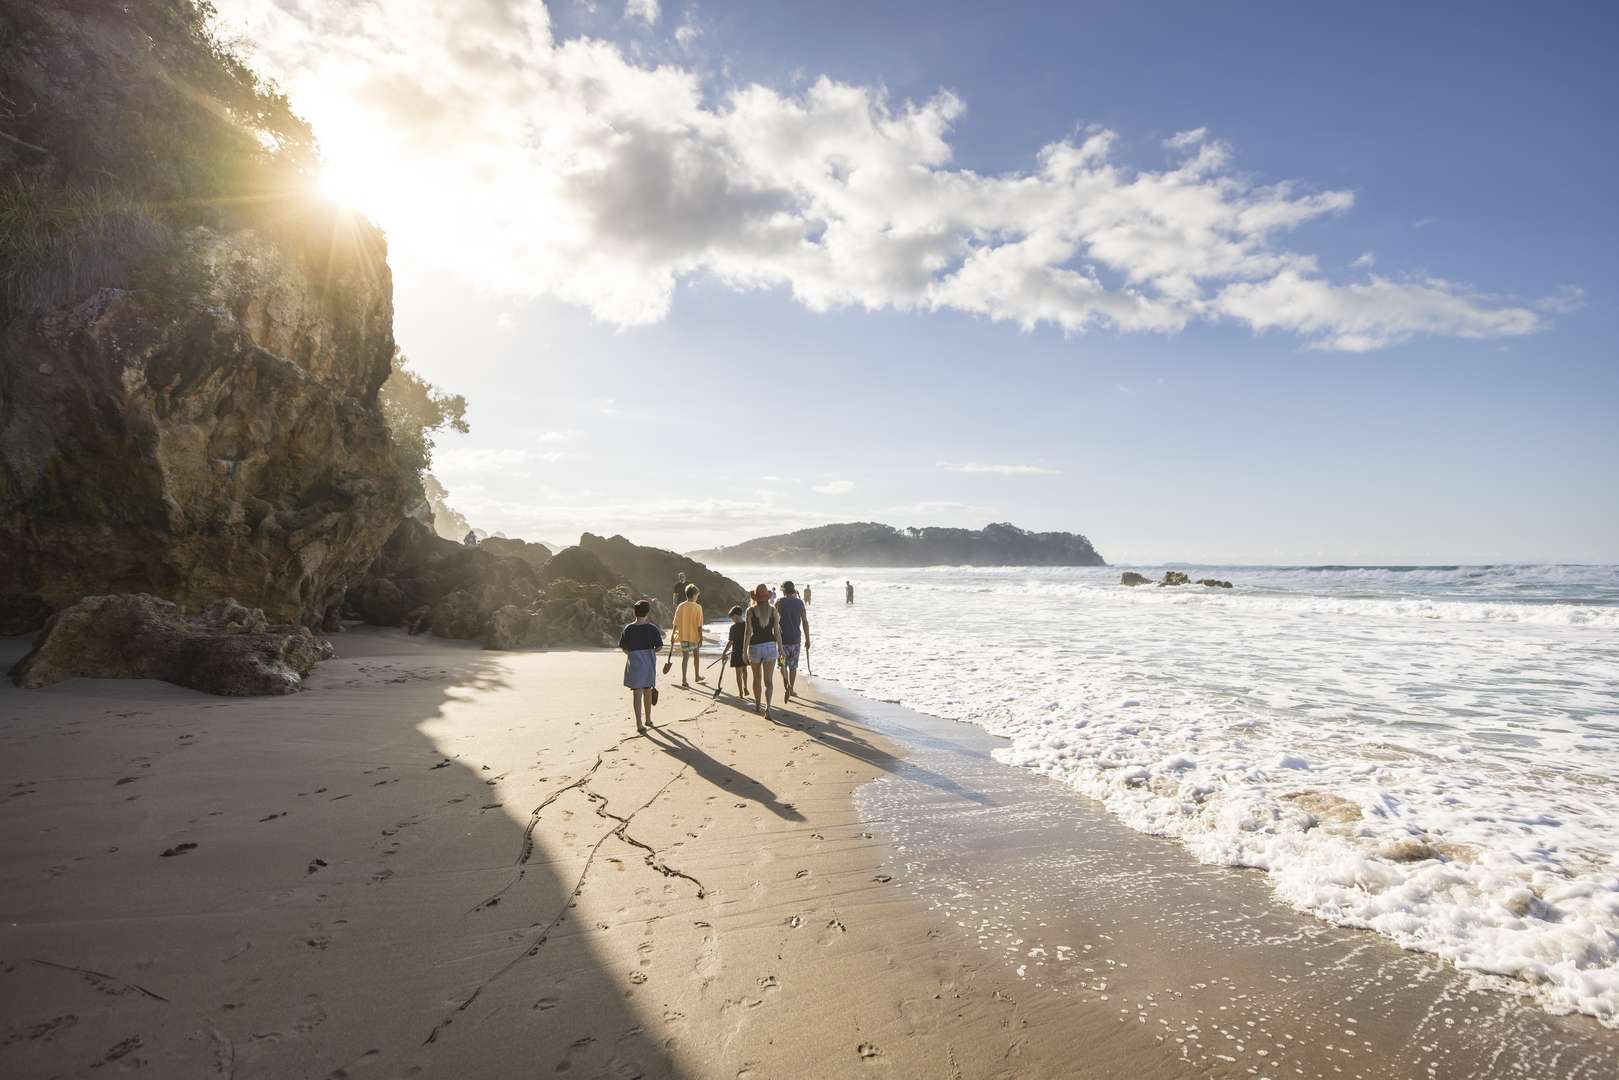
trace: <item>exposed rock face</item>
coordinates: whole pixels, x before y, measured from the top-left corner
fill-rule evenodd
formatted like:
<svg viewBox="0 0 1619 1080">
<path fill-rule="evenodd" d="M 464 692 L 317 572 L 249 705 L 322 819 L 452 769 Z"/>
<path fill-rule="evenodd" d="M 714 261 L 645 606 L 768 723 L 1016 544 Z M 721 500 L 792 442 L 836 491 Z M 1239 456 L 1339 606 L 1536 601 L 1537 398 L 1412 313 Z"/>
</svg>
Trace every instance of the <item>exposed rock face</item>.
<svg viewBox="0 0 1619 1080">
<path fill-rule="evenodd" d="M 261 610 L 246 608 L 230 599 L 218 602 L 197 616 L 187 617 L 177 605 L 146 594 L 90 596 L 52 616 L 30 652 L 10 672 L 16 684 L 25 688 L 39 688 L 73 677 L 158 679 L 223 696 L 295 693 L 315 663 L 332 655 L 330 646 L 302 626 L 272 626 Z"/>
<path fill-rule="evenodd" d="M 1166 571 L 1163 577 L 1157 584 L 1160 586 L 1177 586 L 1189 584 L 1189 578 L 1187 574 L 1182 571 Z"/>
<path fill-rule="evenodd" d="M 597 557 L 581 547 L 565 549 L 536 570 L 528 559 L 495 553 L 514 549 L 487 539 L 474 549 L 440 538 L 425 524 L 408 518 L 389 540 L 365 579 L 348 593 L 349 612 L 375 625 L 403 626 L 411 633 L 429 632 L 440 637 L 482 641 L 486 648 L 502 649 L 573 644 L 614 645 L 621 627 L 632 619 L 637 594 Z M 508 540 L 522 550 L 539 547 Z"/>
<path fill-rule="evenodd" d="M 628 580 L 627 576 L 609 567 L 591 550 L 577 546 L 563 549 L 550 560 L 540 573 L 540 580 L 546 584 L 559 580 L 569 580 L 608 588 L 623 584 Z"/>
<path fill-rule="evenodd" d="M 1122 574 L 1121 579 L 1121 584 L 1127 586 L 1138 586 L 1151 584 L 1151 580 L 1143 575 L 1136 572 L 1127 571 Z"/>
<path fill-rule="evenodd" d="M 377 396 L 393 354 L 391 281 L 381 232 L 362 220 L 301 197 L 259 195 L 268 173 L 253 133 L 196 85 L 199 71 L 229 80 L 216 57 L 179 29 L 180 18 L 162 5 L 64 5 L 20 0 L 4 14 L 11 34 L 0 34 L 0 88 L 44 150 L 0 143 L 0 171 L 50 205 L 95 187 L 117 211 L 95 210 L 82 232 L 65 232 L 27 274 L 7 272 L 0 322 L 0 595 L 14 613 L 21 598 L 37 597 L 54 610 L 91 595 L 147 592 L 196 609 L 228 596 L 264 610 L 271 619 L 317 626 L 394 530 L 412 493 L 396 462 Z M 239 198 L 203 198 L 197 185 L 226 171 L 240 187 Z M 175 140 L 168 159 L 153 148 L 159 137 Z M 264 207 L 257 218 L 231 207 Z"/>
<path fill-rule="evenodd" d="M 746 606 L 747 598 L 742 586 L 693 559 L 667 550 L 637 545 L 620 535 L 604 538 L 587 532 L 581 536 L 580 549 L 595 556 L 632 589 L 657 602 L 657 609 L 662 619 L 672 618 L 671 601 L 676 575 L 684 573 L 688 583 L 697 585 L 701 593 L 699 600 L 708 618 L 722 616 L 733 606 Z M 564 551 L 555 556 L 560 559 L 568 553 Z"/>
<path fill-rule="evenodd" d="M 9 556 L 0 567 L 0 594 L 36 595 L 55 608 L 90 594 L 144 590 L 195 607 L 231 595 L 280 619 L 317 624 L 350 579 L 368 564 L 399 520 L 408 497 L 375 396 L 393 348 L 387 273 L 350 291 L 364 302 L 337 309 L 297 268 L 283 264 L 279 283 L 265 292 L 262 277 L 231 271 L 220 288 L 175 320 L 154 310 L 154 299 L 132 290 L 103 289 L 67 309 L 13 320 L 0 335 L 0 546 Z M 195 241 L 269 265 L 275 260 L 268 242 L 243 233 L 228 239 L 198 234 Z"/>
<path fill-rule="evenodd" d="M 480 542 L 479 547 L 496 555 L 522 559 L 537 570 L 542 568 L 550 561 L 553 552 L 543 544 L 527 542 L 523 540 L 500 537 L 487 537 Z"/>
</svg>

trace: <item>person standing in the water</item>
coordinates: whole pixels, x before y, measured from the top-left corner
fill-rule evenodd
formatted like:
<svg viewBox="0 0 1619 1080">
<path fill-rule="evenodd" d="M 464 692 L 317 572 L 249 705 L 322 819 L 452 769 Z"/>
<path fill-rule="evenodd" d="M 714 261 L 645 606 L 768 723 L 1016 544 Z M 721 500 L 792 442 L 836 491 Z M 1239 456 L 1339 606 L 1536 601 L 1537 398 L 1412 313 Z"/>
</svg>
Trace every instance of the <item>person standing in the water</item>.
<svg viewBox="0 0 1619 1080">
<path fill-rule="evenodd" d="M 846 580 L 846 605 L 854 605 L 854 587 L 850 581 Z"/>
</svg>

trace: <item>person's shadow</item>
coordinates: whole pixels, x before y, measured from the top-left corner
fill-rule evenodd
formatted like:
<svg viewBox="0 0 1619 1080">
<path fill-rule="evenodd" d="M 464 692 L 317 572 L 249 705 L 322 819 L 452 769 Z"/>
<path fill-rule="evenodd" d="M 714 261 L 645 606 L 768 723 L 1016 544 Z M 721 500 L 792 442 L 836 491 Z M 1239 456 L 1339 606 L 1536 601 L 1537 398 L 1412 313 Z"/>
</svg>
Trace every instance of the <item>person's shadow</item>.
<svg viewBox="0 0 1619 1080">
<path fill-rule="evenodd" d="M 896 776 L 921 782 L 941 791 L 982 806 L 993 805 L 993 801 L 982 793 L 964 787 L 954 779 L 884 751 L 856 731 L 830 716 L 841 716 L 853 720 L 858 718 L 835 705 L 817 700 L 814 707 L 829 715 L 826 719 L 778 706 L 772 708 L 769 718 L 770 723 L 802 732 L 822 745 Z"/>
<path fill-rule="evenodd" d="M 649 741 L 660 750 L 686 765 L 708 782 L 740 798 L 749 799 L 758 803 L 785 820 L 801 822 L 806 819 L 790 804 L 781 802 L 767 786 L 734 768 L 719 761 L 673 728 L 667 727 L 652 727 L 645 733 Z"/>
</svg>

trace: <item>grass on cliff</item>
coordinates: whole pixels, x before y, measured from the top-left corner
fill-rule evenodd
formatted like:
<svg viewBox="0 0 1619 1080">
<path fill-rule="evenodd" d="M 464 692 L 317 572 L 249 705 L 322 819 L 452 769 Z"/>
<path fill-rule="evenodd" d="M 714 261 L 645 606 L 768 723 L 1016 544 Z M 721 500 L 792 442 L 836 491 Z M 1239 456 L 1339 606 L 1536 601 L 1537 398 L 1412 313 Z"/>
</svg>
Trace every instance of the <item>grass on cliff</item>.
<svg viewBox="0 0 1619 1080">
<path fill-rule="evenodd" d="M 102 287 L 122 284 L 169 245 L 170 231 L 146 206 L 125 192 L 109 185 L 56 187 L 36 178 L 14 176 L 0 187 L 0 312 L 38 311 Z"/>
</svg>

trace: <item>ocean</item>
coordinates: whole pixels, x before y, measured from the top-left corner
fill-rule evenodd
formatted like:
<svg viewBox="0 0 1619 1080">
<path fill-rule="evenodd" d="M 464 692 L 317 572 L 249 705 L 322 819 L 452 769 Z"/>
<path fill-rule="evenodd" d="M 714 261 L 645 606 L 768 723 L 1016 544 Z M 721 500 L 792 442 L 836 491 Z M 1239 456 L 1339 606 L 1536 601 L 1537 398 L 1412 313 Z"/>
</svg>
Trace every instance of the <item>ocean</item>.
<svg viewBox="0 0 1619 1080">
<path fill-rule="evenodd" d="M 1248 567 L 1177 565 L 1193 576 L 1229 579 L 1235 588 L 1120 586 L 1121 568 L 933 568 L 717 567 L 745 585 L 790 579 L 815 587 L 811 617 L 814 673 L 865 695 L 980 727 L 1009 741 L 994 755 L 1005 764 L 1048 774 L 1141 832 L 1173 838 L 1204 863 L 1264 869 L 1279 899 L 1333 923 L 1369 929 L 1469 970 L 1512 978 L 1550 1010 L 1584 1012 L 1619 1027 L 1619 566 Z M 844 580 L 855 583 L 857 605 L 844 606 Z M 1156 579 L 1165 568 L 1133 567 Z"/>
</svg>

